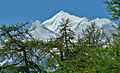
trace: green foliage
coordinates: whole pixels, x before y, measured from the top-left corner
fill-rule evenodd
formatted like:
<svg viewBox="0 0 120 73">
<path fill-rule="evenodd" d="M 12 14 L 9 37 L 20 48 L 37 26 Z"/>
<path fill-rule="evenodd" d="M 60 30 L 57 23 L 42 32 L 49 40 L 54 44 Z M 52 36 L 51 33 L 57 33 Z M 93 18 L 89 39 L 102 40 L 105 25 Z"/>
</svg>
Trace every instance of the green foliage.
<svg viewBox="0 0 120 73">
<path fill-rule="evenodd" d="M 93 23 L 89 26 L 84 30 L 83 29 L 83 33 L 82 38 L 79 38 L 75 45 L 72 54 L 73 52 L 73 56 L 64 61 L 64 63 L 67 67 L 68 70 L 72 72 L 70 73 L 82 73 L 80 72 L 86 73 L 90 73 L 88 72 L 92 73 L 107 72 L 110 71 L 105 69 L 109 68 L 113 63 L 113 61 L 106 53 L 105 55 L 106 51 L 106 48 L 103 47 L 108 44 L 106 44 L 106 42 L 109 43 L 109 41 L 108 40 L 104 40 L 108 38 L 103 31 L 102 28 L 101 28 L 96 25 L 94 24 L 96 23 Z M 112 63 L 107 62 L 109 61 Z M 103 39 L 104 41 L 101 40 Z"/>
<path fill-rule="evenodd" d="M 111 14 L 113 18 L 111 19 L 115 20 L 119 20 L 120 18 L 120 0 L 107 0 L 103 3 L 107 4 L 107 10 L 110 14 L 110 16 Z"/>
<path fill-rule="evenodd" d="M 72 51 L 73 42 L 75 34 L 70 28 L 71 27 L 70 24 L 70 20 L 68 19 L 64 20 L 63 18 L 61 23 L 60 21 L 61 25 L 59 26 L 61 27 L 57 40 L 55 41 L 61 45 L 59 46 L 61 53 L 60 54 L 64 57 L 66 58 L 71 57 Z M 64 52 L 65 55 L 64 56 L 62 55 Z M 62 57 L 61 59 L 63 59 Z M 61 47 L 60 48 L 60 46 L 61 46 Z"/>
<path fill-rule="evenodd" d="M 63 18 L 61 23 L 60 21 L 61 25 L 60 26 L 60 31 L 58 37 L 53 39 L 49 39 L 51 40 L 46 43 L 46 48 L 50 49 L 48 50 L 50 51 L 46 51 L 50 54 L 46 64 L 46 66 L 50 72 L 51 69 L 55 69 L 55 72 L 60 73 L 69 73 L 69 69 L 68 71 L 67 68 L 65 64 L 64 65 L 64 61 L 68 58 L 72 56 L 73 45 L 74 43 L 73 42 L 74 38 L 74 34 L 75 34 L 70 28 L 70 24 L 69 26 L 70 22 L 69 19 L 64 20 Z M 55 48 L 56 48 L 56 50 L 52 50 Z"/>
<path fill-rule="evenodd" d="M 41 54 L 37 51 L 42 49 L 39 48 L 41 48 L 41 44 L 44 42 L 36 40 L 32 38 L 30 39 L 32 40 L 28 39 L 27 34 L 29 37 L 31 30 L 25 28 L 25 27 L 28 23 L 23 24 L 22 22 L 22 24 L 8 25 L 10 26 L 5 25 L 1 26 L 0 29 L 0 40 L 2 48 L 1 46 L 0 51 L 0 57 L 3 59 L 11 59 L 12 57 L 13 62 L 10 64 L 6 64 L 0 67 L 0 68 L 2 72 L 6 72 L 11 73 L 11 72 L 15 73 L 18 72 L 22 72 L 29 73 L 30 71 L 33 72 L 44 72 L 44 70 L 39 63 L 40 56 Z"/>
<path fill-rule="evenodd" d="M 116 63 L 113 58 L 113 57 L 109 56 L 113 53 L 109 52 L 112 51 L 112 50 L 109 45 L 110 44 L 109 41 L 108 37 L 107 37 L 102 28 L 99 27 L 93 23 L 84 30 L 83 29 L 83 33 L 82 38 L 78 38 L 77 42 L 70 41 L 73 43 L 69 43 L 70 40 L 65 41 L 65 37 L 66 38 L 70 37 L 64 34 L 68 34 L 68 30 L 67 32 L 68 27 L 66 30 L 68 20 L 66 20 L 66 24 L 62 25 L 61 24 L 60 34 L 57 38 L 51 39 L 51 40 L 47 42 L 47 48 L 50 49 L 49 52 L 50 54 L 46 64 L 46 66 L 50 72 L 51 68 L 52 69 L 56 70 L 52 72 L 59 73 L 91 73 L 104 73 L 113 72 L 117 72 L 116 69 Z M 67 56 L 70 55 L 69 57 L 66 57 L 66 54 L 62 54 L 70 51 L 68 50 L 64 50 L 66 49 L 66 45 L 68 45 L 67 49 L 72 49 L 70 53 L 67 53 Z M 61 60 L 61 53 L 63 58 L 64 57 L 66 58 L 63 60 Z M 56 48 L 57 48 L 57 51 L 53 50 L 51 49 Z M 52 50 L 52 52 L 50 51 Z"/>
<path fill-rule="evenodd" d="M 118 26 L 118 27 L 114 27 L 118 30 L 118 33 L 117 34 L 113 34 L 113 45 L 112 43 L 111 47 L 108 47 L 111 49 L 107 50 L 109 55 L 110 55 L 110 56 L 114 61 L 114 63 L 111 68 L 110 68 L 112 72 L 119 73 L 120 71 L 120 66 L 119 68 L 120 62 L 119 64 L 120 60 L 119 56 L 120 54 L 120 26 L 119 26 L 120 24 Z M 107 4 L 107 10 L 112 16 L 113 17 L 112 20 L 118 20 L 116 21 L 120 22 L 120 0 L 114 0 L 108 1 L 108 0 L 104 3 Z"/>
<path fill-rule="evenodd" d="M 51 38 L 46 42 L 32 38 L 30 32 L 36 28 L 31 29 L 27 29 L 26 26 L 28 23 L 17 24 L 13 25 L 2 25 L 0 28 L 0 46 L 1 44 L 0 53 L 0 58 L 4 60 L 7 59 L 11 59 L 12 57 L 12 63 L 5 63 L 4 65 L 0 66 L 0 72 L 3 73 L 119 73 L 120 71 L 120 32 L 117 33 L 119 34 L 113 34 L 112 42 L 111 44 L 111 39 L 105 34 L 103 29 L 96 25 L 95 22 L 93 23 L 84 30 L 83 31 L 81 36 L 76 40 L 75 38 L 75 34 L 71 29 L 70 23 L 71 25 L 71 23 L 69 19 L 62 19 L 58 36 L 55 38 Z M 119 5 L 119 1 L 112 0 L 112 2 L 105 1 L 108 5 L 108 8 L 110 12 L 115 10 L 114 5 L 112 6 L 114 3 Z M 118 19 L 120 17 L 118 11 L 112 13 L 114 19 Z M 42 61 L 46 61 L 44 63 L 45 67 L 42 66 Z M 117 30 L 120 31 L 120 27 L 117 27 Z M 113 9 L 110 11 L 111 7 Z"/>
<path fill-rule="evenodd" d="M 83 31 L 83 35 L 82 33 L 83 38 L 82 38 L 86 44 L 86 46 L 93 47 L 97 47 L 105 45 L 107 45 L 110 39 L 109 40 L 109 36 L 108 38 L 107 36 L 104 32 L 104 30 L 95 24 L 95 22 L 93 22 L 93 24 L 92 22 L 90 26 L 89 26 L 84 30 Z M 79 39 L 80 39 L 80 38 L 79 37 Z"/>
<path fill-rule="evenodd" d="M 116 29 L 118 30 L 118 33 L 117 34 L 113 34 L 113 39 L 114 37 L 113 42 L 113 46 L 112 44 L 111 48 L 110 52 L 109 52 L 111 56 L 114 60 L 115 62 L 115 66 L 113 67 L 114 69 L 114 71 L 119 72 L 120 72 L 120 66 L 119 68 L 120 60 L 120 27 L 119 25 Z"/>
</svg>

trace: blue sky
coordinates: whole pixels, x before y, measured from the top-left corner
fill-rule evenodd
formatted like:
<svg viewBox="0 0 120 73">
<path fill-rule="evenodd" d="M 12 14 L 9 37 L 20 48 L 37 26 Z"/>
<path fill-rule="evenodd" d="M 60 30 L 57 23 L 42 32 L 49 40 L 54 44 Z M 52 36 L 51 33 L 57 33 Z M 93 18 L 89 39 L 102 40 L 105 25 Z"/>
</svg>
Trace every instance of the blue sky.
<svg viewBox="0 0 120 73">
<path fill-rule="evenodd" d="M 49 18 L 50 18 L 60 11 L 62 10 L 71 14 L 81 17 L 86 17 L 90 19 L 94 19 L 98 17 L 101 18 L 110 18 L 110 16 L 105 9 L 106 7 L 104 3 L 103 5 L 103 1 L 105 0 L 0 0 L 0 24 L 5 24 L 21 22 L 25 22 L 27 20 L 29 21 L 34 20 L 32 21 L 36 20 L 40 20 L 42 22 Z"/>
</svg>

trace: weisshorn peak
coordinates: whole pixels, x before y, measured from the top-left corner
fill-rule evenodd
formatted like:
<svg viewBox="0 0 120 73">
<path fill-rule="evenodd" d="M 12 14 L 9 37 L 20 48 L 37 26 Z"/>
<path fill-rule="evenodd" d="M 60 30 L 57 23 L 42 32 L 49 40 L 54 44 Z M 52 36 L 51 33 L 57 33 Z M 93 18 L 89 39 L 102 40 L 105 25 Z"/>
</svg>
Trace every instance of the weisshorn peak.
<svg viewBox="0 0 120 73">
<path fill-rule="evenodd" d="M 32 27 L 36 27 L 36 29 L 32 31 L 33 36 L 36 38 L 37 38 L 41 39 L 46 40 L 50 37 L 55 37 L 56 35 L 59 31 L 61 23 L 59 22 L 63 21 L 60 19 L 69 19 L 70 21 L 71 28 L 76 34 L 76 36 L 78 36 L 77 34 L 82 34 L 82 30 L 86 29 L 87 26 L 91 25 L 91 23 L 95 22 L 97 26 L 101 27 L 110 38 L 112 35 L 112 33 L 117 33 L 116 29 L 112 26 L 116 26 L 117 28 L 117 25 L 115 23 L 108 19 L 104 18 L 101 19 L 97 18 L 93 20 L 89 20 L 89 19 L 85 17 L 81 17 L 83 18 L 74 15 L 70 15 L 70 14 L 63 11 L 60 11 L 60 12 L 56 14 L 56 15 L 51 18 L 47 20 L 42 23 L 38 20 L 37 19 L 34 23 L 33 21 Z"/>
</svg>

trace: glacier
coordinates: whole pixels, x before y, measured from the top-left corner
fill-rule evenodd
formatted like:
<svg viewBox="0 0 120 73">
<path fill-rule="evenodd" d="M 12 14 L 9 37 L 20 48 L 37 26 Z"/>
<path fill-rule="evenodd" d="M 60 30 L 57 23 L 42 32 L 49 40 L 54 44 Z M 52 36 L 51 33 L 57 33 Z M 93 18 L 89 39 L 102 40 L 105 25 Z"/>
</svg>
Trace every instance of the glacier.
<svg viewBox="0 0 120 73">
<path fill-rule="evenodd" d="M 41 22 L 39 20 L 35 20 L 37 21 L 33 22 L 31 28 L 36 28 L 34 30 L 30 32 L 33 37 L 33 38 L 41 40 L 47 40 L 49 38 L 55 37 L 56 35 L 54 32 L 43 26 Z"/>
</svg>

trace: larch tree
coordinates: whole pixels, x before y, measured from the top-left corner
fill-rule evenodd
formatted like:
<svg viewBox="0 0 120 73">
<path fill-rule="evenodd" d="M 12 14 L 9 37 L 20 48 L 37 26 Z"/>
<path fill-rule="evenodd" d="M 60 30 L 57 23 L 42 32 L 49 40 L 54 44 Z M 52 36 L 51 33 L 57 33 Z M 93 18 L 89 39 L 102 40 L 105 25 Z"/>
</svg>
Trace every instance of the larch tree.
<svg viewBox="0 0 120 73">
<path fill-rule="evenodd" d="M 44 68 L 43 70 L 43 67 L 39 64 L 40 60 L 40 52 L 39 54 L 38 49 L 40 49 L 40 47 L 43 42 L 41 41 L 36 40 L 29 36 L 32 36 L 30 35 L 30 31 L 32 31 L 32 28 L 31 30 L 26 28 L 26 25 L 29 23 L 20 23 L 22 24 L 6 25 L 2 25 L 0 28 L 0 42 L 2 47 L 0 49 L 0 56 L 3 60 L 8 59 L 12 59 L 12 62 L 11 63 L 7 63 L 1 66 L 0 68 L 1 72 L 6 73 L 4 72 L 11 73 L 17 73 L 21 72 L 24 73 L 28 73 L 35 72 L 33 73 L 42 72 L 46 72 Z"/>
</svg>

